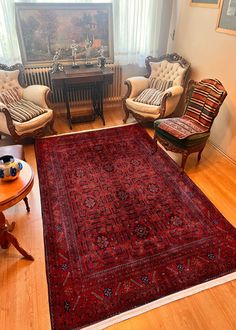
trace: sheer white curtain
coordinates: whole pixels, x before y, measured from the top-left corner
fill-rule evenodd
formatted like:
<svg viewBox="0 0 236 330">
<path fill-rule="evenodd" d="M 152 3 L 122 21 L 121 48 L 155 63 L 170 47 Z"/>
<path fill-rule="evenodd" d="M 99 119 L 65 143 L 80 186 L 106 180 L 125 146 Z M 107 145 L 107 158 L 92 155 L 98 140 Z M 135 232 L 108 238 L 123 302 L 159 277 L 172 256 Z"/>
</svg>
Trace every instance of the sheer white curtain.
<svg viewBox="0 0 236 330">
<path fill-rule="evenodd" d="M 113 3 L 113 17 L 114 47 L 115 61 L 121 64 L 144 64 L 144 59 L 147 55 L 158 56 L 163 50 L 163 34 L 168 35 L 168 31 L 164 31 L 162 23 L 165 16 L 168 21 L 170 16 L 166 11 L 171 11 L 172 0 L 105 0 L 101 1 L 97 0 L 75 0 L 66 2 L 83 3 L 90 3 L 109 2 Z M 0 63 L 12 64 L 21 61 L 16 32 L 14 2 L 65 2 L 61 0 L 0 0 Z M 170 4 L 167 9 L 166 2 Z M 164 24 L 168 28 L 170 24 Z"/>
<path fill-rule="evenodd" d="M 16 31 L 15 22 L 14 0 L 0 0 L 0 63 L 6 64 L 10 65 L 21 61 L 20 53 Z"/>
<path fill-rule="evenodd" d="M 133 64 L 137 63 L 143 65 L 145 57 L 148 55 L 156 56 L 160 55 L 159 50 L 160 50 L 161 36 L 164 32 L 161 24 L 162 18 L 165 14 L 163 4 L 165 0 L 113 0 L 113 9 L 114 13 L 113 17 L 114 23 L 114 48 L 116 60 L 123 64 Z"/>
</svg>

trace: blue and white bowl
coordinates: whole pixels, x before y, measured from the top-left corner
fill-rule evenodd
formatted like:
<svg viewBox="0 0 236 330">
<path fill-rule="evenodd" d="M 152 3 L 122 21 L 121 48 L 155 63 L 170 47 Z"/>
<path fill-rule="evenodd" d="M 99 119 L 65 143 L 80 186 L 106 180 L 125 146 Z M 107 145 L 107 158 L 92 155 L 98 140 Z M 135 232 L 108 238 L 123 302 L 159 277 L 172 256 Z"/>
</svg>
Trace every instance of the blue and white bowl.
<svg viewBox="0 0 236 330">
<path fill-rule="evenodd" d="M 0 179 L 3 181 L 7 181 L 16 179 L 19 175 L 19 174 L 23 167 L 22 163 L 17 159 L 13 158 L 15 157 L 11 155 L 5 155 L 1 157 L 0 158 Z"/>
</svg>

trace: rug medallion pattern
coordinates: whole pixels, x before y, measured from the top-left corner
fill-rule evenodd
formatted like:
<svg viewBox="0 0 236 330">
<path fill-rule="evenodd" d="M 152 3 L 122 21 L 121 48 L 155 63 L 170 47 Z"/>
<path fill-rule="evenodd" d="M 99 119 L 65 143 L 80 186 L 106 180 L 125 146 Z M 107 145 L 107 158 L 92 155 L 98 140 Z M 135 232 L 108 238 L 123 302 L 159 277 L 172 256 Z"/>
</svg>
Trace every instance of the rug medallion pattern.
<svg viewBox="0 0 236 330">
<path fill-rule="evenodd" d="M 50 307 L 52 324 L 53 329 L 77 329 L 181 290 L 235 271 L 236 267 L 236 231 L 179 167 L 160 148 L 154 155 L 152 141 L 145 131 L 137 125 L 122 127 L 36 140 L 36 152 L 40 183 Z"/>
</svg>

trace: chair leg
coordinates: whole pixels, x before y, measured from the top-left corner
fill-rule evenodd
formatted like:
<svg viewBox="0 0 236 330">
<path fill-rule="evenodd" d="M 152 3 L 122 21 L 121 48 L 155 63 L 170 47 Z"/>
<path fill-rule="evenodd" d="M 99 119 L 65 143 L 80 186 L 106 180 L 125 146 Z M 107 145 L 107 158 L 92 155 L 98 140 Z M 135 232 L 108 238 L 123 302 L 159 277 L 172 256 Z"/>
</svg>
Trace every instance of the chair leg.
<svg viewBox="0 0 236 330">
<path fill-rule="evenodd" d="M 122 106 L 125 113 L 125 118 L 124 116 L 123 122 L 126 123 L 128 118 L 129 118 L 129 115 L 130 113 L 126 106 L 125 102 L 123 99 Z"/>
<path fill-rule="evenodd" d="M 125 116 L 123 120 L 124 123 L 126 123 L 128 118 L 129 118 L 129 113 L 126 109 L 125 112 Z"/>
<path fill-rule="evenodd" d="M 200 161 L 202 152 L 205 146 L 199 151 L 197 161 L 199 162 Z"/>
<path fill-rule="evenodd" d="M 49 126 L 51 131 L 53 134 L 57 134 L 57 131 L 53 128 L 54 122 L 54 120 L 51 121 Z"/>
<path fill-rule="evenodd" d="M 157 134 L 156 131 L 153 138 L 154 148 L 153 154 L 156 152 L 158 148 L 157 145 L 158 137 L 157 139 Z"/>
<path fill-rule="evenodd" d="M 188 158 L 189 153 L 188 152 L 184 152 L 182 155 L 181 169 L 182 168 L 184 170 L 187 158 Z"/>
</svg>

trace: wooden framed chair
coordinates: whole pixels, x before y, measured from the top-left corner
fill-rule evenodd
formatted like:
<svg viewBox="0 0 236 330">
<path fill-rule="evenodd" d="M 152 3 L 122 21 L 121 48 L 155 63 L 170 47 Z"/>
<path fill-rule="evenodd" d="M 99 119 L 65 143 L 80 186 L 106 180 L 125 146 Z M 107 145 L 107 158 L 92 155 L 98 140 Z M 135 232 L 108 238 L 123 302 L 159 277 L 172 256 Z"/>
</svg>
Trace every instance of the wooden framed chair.
<svg viewBox="0 0 236 330">
<path fill-rule="evenodd" d="M 175 53 L 169 54 L 156 58 L 150 56 L 146 58 L 145 63 L 147 71 L 147 75 L 144 77 L 135 77 L 129 78 L 124 82 L 127 86 L 127 92 L 123 99 L 123 108 L 125 112 L 124 123 L 126 123 L 130 113 L 134 116 L 136 120 L 143 122 L 152 122 L 157 119 L 170 116 L 175 110 L 179 102 L 184 90 L 189 72 L 190 72 L 190 64 L 182 57 Z"/>
<path fill-rule="evenodd" d="M 22 64 L 16 64 L 9 67 L 0 63 L 0 135 L 10 136 L 17 142 L 26 137 L 34 137 L 42 135 L 46 126 L 50 127 L 51 131 L 55 134 L 57 132 L 53 129 L 54 117 L 53 110 L 49 108 L 49 98 L 50 91 L 49 87 L 40 85 L 32 85 L 27 87 L 24 83 L 24 70 Z"/>
<path fill-rule="evenodd" d="M 155 133 L 154 138 L 155 145 L 157 146 L 157 141 L 159 141 L 167 150 L 182 154 L 182 160 L 181 167 L 184 169 L 187 158 L 191 153 L 198 152 L 198 160 L 200 162 L 201 154 L 210 135 L 210 130 L 214 120 L 217 115 L 222 104 L 227 94 L 227 93 L 220 81 L 216 79 L 205 79 L 198 82 L 192 80 L 189 82 L 186 95 L 184 115 L 182 117 L 156 120 L 154 124 Z"/>
</svg>

